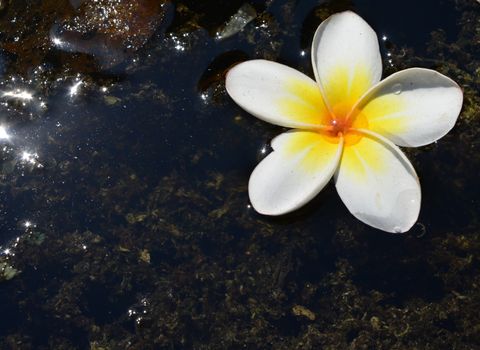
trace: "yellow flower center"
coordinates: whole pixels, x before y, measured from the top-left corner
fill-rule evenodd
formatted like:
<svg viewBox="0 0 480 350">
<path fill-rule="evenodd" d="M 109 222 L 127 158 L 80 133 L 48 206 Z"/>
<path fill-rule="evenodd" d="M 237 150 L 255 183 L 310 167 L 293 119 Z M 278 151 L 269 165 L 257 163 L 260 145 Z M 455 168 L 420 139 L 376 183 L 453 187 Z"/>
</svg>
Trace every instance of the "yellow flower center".
<svg viewBox="0 0 480 350">
<path fill-rule="evenodd" d="M 345 145 L 352 145 L 360 141 L 362 135 L 356 129 L 368 129 L 368 121 L 361 111 L 351 111 L 351 104 L 347 103 L 344 103 L 333 106 L 332 110 L 328 117 L 328 124 L 326 130 L 329 139 L 334 142 L 339 142 L 340 137 L 344 137 Z"/>
</svg>

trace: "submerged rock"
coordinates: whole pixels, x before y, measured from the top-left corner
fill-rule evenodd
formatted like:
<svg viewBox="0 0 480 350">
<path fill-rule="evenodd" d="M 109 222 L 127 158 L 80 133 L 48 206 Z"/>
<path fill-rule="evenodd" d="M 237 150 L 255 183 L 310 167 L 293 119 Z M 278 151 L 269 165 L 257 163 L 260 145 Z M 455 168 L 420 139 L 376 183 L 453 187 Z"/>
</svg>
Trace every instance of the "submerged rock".
<svg viewBox="0 0 480 350">
<path fill-rule="evenodd" d="M 35 67 L 44 63 L 69 68 L 77 72 L 95 72 L 111 68 L 124 61 L 145 45 L 148 40 L 168 24 L 172 7 L 168 0 L 142 0 L 138 1 L 102 0 L 64 0 L 28 1 L 23 0 L 16 2 L 8 2 L 8 6 L 3 10 L 0 19 L 0 31 L 2 35 L 1 49 L 5 51 L 9 59 L 15 63 L 15 73 L 28 74 Z"/>
<path fill-rule="evenodd" d="M 108 69 L 122 62 L 131 54 L 143 46 L 152 35 L 165 18 L 170 4 L 166 1 L 147 0 L 135 1 L 111 1 L 107 0 L 93 1 L 89 0 L 77 1 L 69 1 L 76 10 L 74 15 L 59 24 L 55 23 L 50 30 L 49 37 L 53 46 L 61 50 L 74 53 L 84 53 L 95 57 L 102 69 Z"/>
</svg>

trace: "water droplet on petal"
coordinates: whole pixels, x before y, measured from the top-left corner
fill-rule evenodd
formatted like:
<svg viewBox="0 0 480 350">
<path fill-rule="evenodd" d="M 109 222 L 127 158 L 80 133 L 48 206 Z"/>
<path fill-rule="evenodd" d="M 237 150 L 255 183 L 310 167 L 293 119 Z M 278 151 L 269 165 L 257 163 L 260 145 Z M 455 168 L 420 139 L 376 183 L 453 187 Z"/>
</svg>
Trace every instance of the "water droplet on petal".
<svg viewBox="0 0 480 350">
<path fill-rule="evenodd" d="M 397 226 L 393 228 L 393 232 L 396 233 L 402 233 L 403 230 L 399 227 Z"/>
<path fill-rule="evenodd" d="M 392 90 L 395 95 L 398 95 L 402 93 L 402 84 L 398 83 L 394 85 L 393 84 Z"/>
</svg>

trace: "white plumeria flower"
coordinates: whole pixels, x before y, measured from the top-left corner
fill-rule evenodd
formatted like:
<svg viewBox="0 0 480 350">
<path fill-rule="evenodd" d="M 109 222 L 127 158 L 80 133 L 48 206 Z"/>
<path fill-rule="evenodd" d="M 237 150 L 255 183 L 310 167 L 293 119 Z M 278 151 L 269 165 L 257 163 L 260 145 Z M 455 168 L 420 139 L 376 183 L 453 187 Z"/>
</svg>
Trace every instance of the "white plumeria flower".
<svg viewBox="0 0 480 350">
<path fill-rule="evenodd" d="M 257 212 L 267 215 L 280 215 L 296 210 L 317 195 L 333 176 L 338 193 L 349 211 L 362 222 L 384 231 L 399 233 L 408 231 L 417 220 L 420 210 L 421 192 L 418 178 L 410 162 L 397 146 L 415 147 L 432 143 L 446 134 L 454 125 L 461 110 L 463 98 L 462 90 L 454 81 L 436 71 L 420 68 L 412 68 L 395 73 L 381 81 L 382 65 L 377 36 L 370 26 L 355 13 L 349 11 L 333 15 L 321 23 L 314 36 L 312 47 L 312 61 L 316 82 L 302 73 L 284 65 L 264 60 L 253 60 L 239 64 L 230 70 L 226 79 L 226 88 L 233 100 L 248 112 L 265 121 L 293 129 L 278 136 L 272 142 L 273 151 L 254 170 L 249 181 L 249 194 L 251 202 Z"/>
</svg>

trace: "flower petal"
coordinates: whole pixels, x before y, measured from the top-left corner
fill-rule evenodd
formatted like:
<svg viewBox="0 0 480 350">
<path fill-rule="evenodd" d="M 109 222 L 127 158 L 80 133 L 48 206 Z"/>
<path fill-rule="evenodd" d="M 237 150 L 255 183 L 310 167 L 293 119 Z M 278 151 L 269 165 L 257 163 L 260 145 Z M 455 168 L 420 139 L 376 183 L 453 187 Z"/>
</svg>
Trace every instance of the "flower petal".
<svg viewBox="0 0 480 350">
<path fill-rule="evenodd" d="M 416 221 L 419 214 L 421 199 L 420 185 L 414 169 L 409 161 L 399 148 L 389 141 L 382 137 L 371 133 L 367 134 L 359 133 L 355 143 L 345 145 L 339 167 L 335 175 L 335 182 L 337 190 L 342 200 L 352 214 L 361 221 L 376 228 L 389 232 L 399 233 L 408 231 Z"/>
<path fill-rule="evenodd" d="M 326 102 L 332 112 L 346 114 L 349 110 L 368 89 L 380 81 L 382 72 L 382 65 L 377 36 L 373 29 L 360 17 L 351 11 L 345 11 L 331 16 L 321 23 L 315 34 L 312 45 L 312 63 L 317 81 L 321 86 Z"/>
<path fill-rule="evenodd" d="M 425 145 L 437 140 L 442 137 L 452 129 L 459 115 L 463 100 L 463 93 L 459 86 L 451 79 L 433 70 L 418 68 L 411 68 L 393 74 L 375 86 L 359 103 L 355 113 L 362 113 L 368 123 L 368 129 L 386 137 L 399 146 L 408 146 L 413 147 Z"/>
<path fill-rule="evenodd" d="M 341 154 L 344 139 L 338 138 L 332 138 L 318 132 L 299 130 L 294 130 L 281 134 L 272 141 L 273 152 L 268 155 L 254 170 L 249 181 L 249 194 L 251 202 L 257 212 L 268 215 L 280 215 L 290 212 L 299 208 L 316 196 L 332 177 L 337 167 Z"/>
<path fill-rule="evenodd" d="M 311 128 L 325 123 L 328 115 L 321 93 L 316 82 L 304 74 L 285 65 L 265 60 L 252 60 L 238 64 L 229 71 L 226 78 L 226 88 L 230 96 L 244 109 L 255 116 L 270 123 L 286 127 L 299 128 Z"/>
</svg>

